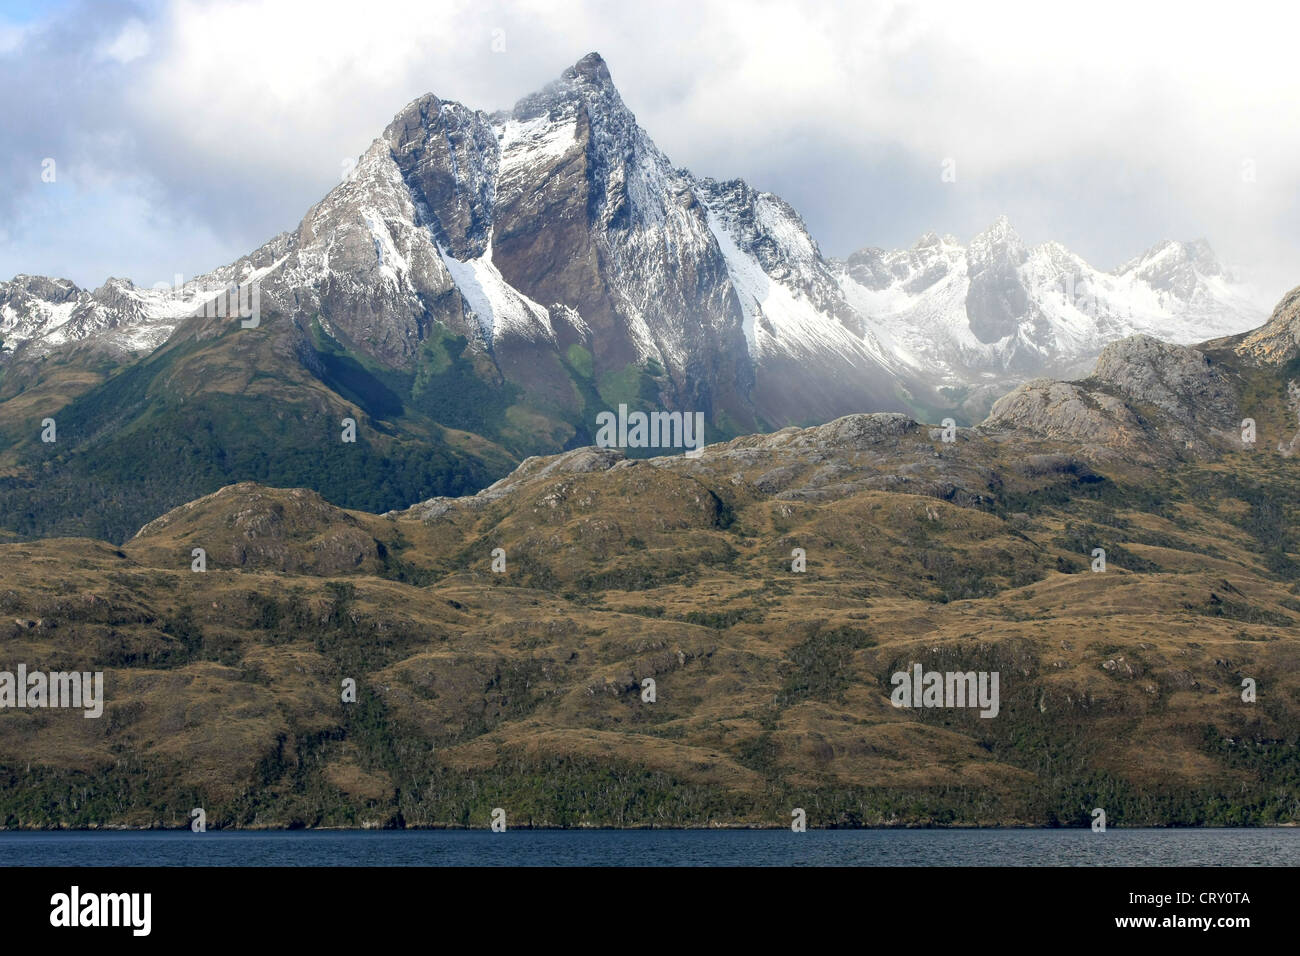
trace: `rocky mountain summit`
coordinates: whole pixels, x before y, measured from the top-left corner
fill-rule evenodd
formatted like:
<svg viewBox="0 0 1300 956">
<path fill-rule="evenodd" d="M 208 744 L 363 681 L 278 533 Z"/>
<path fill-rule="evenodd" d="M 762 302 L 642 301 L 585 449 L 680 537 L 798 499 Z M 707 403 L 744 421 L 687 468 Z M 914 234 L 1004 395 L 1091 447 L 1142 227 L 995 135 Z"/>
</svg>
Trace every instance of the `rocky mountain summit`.
<svg viewBox="0 0 1300 956">
<path fill-rule="evenodd" d="M 418 371 L 425 342 L 447 333 L 467 339 L 465 357 L 494 388 L 523 390 L 520 406 L 560 422 L 570 438 L 587 427 L 584 390 L 680 409 L 704 410 L 713 426 L 752 428 L 827 417 L 858 407 L 900 403 L 878 346 L 867 339 L 794 209 L 737 181 L 720 185 L 675 168 L 634 120 L 599 56 L 592 54 L 508 111 L 488 114 L 429 94 L 404 108 L 360 160 L 351 175 L 310 211 L 294 233 L 251 258 L 275 261 L 260 283 L 265 308 L 303 328 L 315 322 L 340 348 L 399 371 Z"/>
</svg>

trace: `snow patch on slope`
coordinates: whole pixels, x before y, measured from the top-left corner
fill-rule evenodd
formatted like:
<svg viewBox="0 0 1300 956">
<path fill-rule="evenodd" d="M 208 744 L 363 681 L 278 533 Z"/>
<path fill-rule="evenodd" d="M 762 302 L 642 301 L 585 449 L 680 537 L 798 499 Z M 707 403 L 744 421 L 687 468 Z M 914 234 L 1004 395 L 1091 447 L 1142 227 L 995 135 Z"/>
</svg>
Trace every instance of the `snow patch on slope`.
<svg viewBox="0 0 1300 956">
<path fill-rule="evenodd" d="M 408 270 L 409 266 L 407 260 L 398 250 L 390 231 L 381 218 L 373 210 L 363 210 L 362 215 L 369 228 L 375 247 L 381 273 L 396 287 L 400 287 L 401 283 L 400 276 Z"/>
<path fill-rule="evenodd" d="M 577 138 L 576 119 L 557 124 L 546 114 L 526 120 L 507 119 L 498 131 L 500 154 L 499 175 L 504 175 L 515 168 L 542 164 L 563 156 L 574 144 Z"/>
<path fill-rule="evenodd" d="M 756 362 L 771 351 L 814 353 L 830 348 L 841 352 L 846 358 L 862 350 L 864 344 L 833 317 L 825 315 L 803 297 L 770 277 L 757 260 L 743 251 L 713 212 L 709 211 L 707 221 L 722 254 L 734 289 L 739 299 L 743 316 L 743 329 L 751 357 Z"/>
<path fill-rule="evenodd" d="M 743 318 L 742 328 L 751 358 L 756 360 L 760 351 L 755 322 L 756 316 L 762 312 L 762 304 L 768 297 L 772 282 L 756 261 L 745 255 L 718 221 L 711 211 L 707 214 L 708 225 L 724 258 L 729 276 L 740 302 Z"/>
<path fill-rule="evenodd" d="M 525 296 L 507 283 L 491 260 L 492 249 L 490 241 L 483 256 L 464 261 L 457 260 L 438 245 L 438 251 L 446 268 L 488 341 L 493 342 L 508 333 L 531 339 L 542 337 L 553 340 L 555 335 L 547 309 Z"/>
</svg>

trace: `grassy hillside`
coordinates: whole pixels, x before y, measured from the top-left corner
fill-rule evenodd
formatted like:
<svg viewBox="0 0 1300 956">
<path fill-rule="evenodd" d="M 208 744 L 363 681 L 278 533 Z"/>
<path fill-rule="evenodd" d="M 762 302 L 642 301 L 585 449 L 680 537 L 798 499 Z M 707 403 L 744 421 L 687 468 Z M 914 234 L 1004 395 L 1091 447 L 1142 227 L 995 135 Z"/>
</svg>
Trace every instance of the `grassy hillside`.
<svg viewBox="0 0 1300 956">
<path fill-rule="evenodd" d="M 323 338 L 280 323 L 265 330 L 228 330 L 214 338 L 177 336 L 158 352 L 114 372 L 62 405 L 43 400 L 44 391 L 20 392 L 0 407 L 0 525 L 23 536 L 88 535 L 120 543 L 165 510 L 239 480 L 310 488 L 341 505 L 373 511 L 395 509 L 432 495 L 472 493 L 508 471 L 515 455 L 481 435 L 460 429 L 466 418 L 451 399 L 414 408 L 409 402 L 410 378 L 364 365 Z M 57 442 L 41 442 L 41 422 L 47 415 L 56 418 Z M 356 442 L 342 442 L 344 418 L 356 421 Z M 463 402 L 475 397 L 462 383 L 457 389 Z"/>
<path fill-rule="evenodd" d="M 1291 824 L 1300 808 L 1300 603 L 1296 527 L 1300 463 L 1263 448 L 1165 469 L 1081 462 L 1064 447 L 967 435 L 954 446 L 918 426 L 850 420 L 805 433 L 738 439 L 699 458 L 614 463 L 589 451 L 531 463 L 495 492 L 384 516 L 342 510 L 313 495 L 241 484 L 169 514 L 120 547 L 84 538 L 0 543 L 0 629 L 4 667 L 105 669 L 108 704 L 99 721 L 66 711 L 6 710 L 0 746 L 0 822 L 6 826 L 183 825 L 190 807 L 204 806 L 211 826 L 485 825 L 492 807 L 505 807 L 512 825 L 788 825 L 791 807 L 806 808 L 810 825 L 1083 824 L 1102 806 L 1112 824 Z M 890 675 L 919 662 L 927 669 L 999 672 L 1000 714 L 891 707 Z M 208 572 L 190 571 L 192 547 L 206 548 Z M 1107 549 L 1107 571 L 1089 571 L 1094 547 Z M 357 702 L 340 701 L 344 678 L 357 680 Z M 807 571 L 791 571 L 792 549 L 806 550 Z M 1257 702 L 1242 701 L 1243 679 L 1257 682 Z M 496 547 L 506 551 L 505 573 L 490 570 Z M 642 701 L 643 679 L 656 681 L 656 702 Z"/>
<path fill-rule="evenodd" d="M 544 384 L 532 392 L 506 378 L 488 355 L 470 349 L 467 339 L 436 325 L 424 341 L 411 370 L 391 369 L 343 347 L 316 321 L 303 328 L 271 314 L 258 329 L 242 330 L 230 323 L 183 329 L 155 353 L 127 364 L 112 364 L 91 349 L 57 354 L 32 366 L 11 368 L 0 383 L 0 527 L 22 536 L 85 535 L 120 543 L 164 511 L 232 483 L 254 481 L 272 486 L 310 488 L 339 506 L 383 513 L 433 496 L 470 494 L 502 476 L 525 457 L 593 442 L 596 414 L 627 402 L 633 409 L 657 409 L 666 374 L 654 361 L 597 376 L 589 353 L 576 344 L 563 356 L 540 349 L 528 365 L 529 375 Z M 356 442 L 340 441 L 345 417 L 356 421 Z M 43 420 L 56 419 L 57 441 L 42 442 Z M 707 437 L 717 439 L 720 427 L 711 424 Z"/>
</svg>

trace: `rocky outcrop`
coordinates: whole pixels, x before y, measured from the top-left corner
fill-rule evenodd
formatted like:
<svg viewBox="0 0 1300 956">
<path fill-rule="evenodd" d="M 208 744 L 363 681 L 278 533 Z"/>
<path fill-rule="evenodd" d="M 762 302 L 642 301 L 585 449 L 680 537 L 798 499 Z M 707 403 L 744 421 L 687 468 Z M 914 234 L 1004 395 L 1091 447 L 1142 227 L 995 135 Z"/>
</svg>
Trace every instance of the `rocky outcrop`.
<svg viewBox="0 0 1300 956">
<path fill-rule="evenodd" d="M 1290 362 L 1300 354 L 1300 286 L 1289 292 L 1278 305 L 1265 325 L 1247 334 L 1234 348 L 1239 355 L 1261 364 L 1280 365 Z"/>
<path fill-rule="evenodd" d="M 1141 422 L 1121 399 L 1101 391 L 1091 390 L 1074 383 L 1035 379 L 1019 387 L 997 401 L 980 427 L 989 430 L 1018 429 L 1050 439 L 1094 446 L 1131 447 L 1147 434 Z"/>
<path fill-rule="evenodd" d="M 1236 430 L 1239 426 L 1238 383 L 1233 374 L 1196 348 L 1175 345 L 1144 335 L 1137 335 L 1108 346 L 1099 357 L 1093 375 L 1095 379 L 1118 390 L 1129 399 L 1141 404 L 1153 406 L 1174 420 L 1190 426 Z"/>
<path fill-rule="evenodd" d="M 1211 454 L 1217 449 L 1240 443 L 1239 384 L 1234 375 L 1198 349 L 1166 343 L 1140 334 L 1105 347 L 1090 378 L 1077 382 L 1062 382 L 1040 379 L 1024 384 L 996 402 L 981 428 L 990 431 L 1015 429 L 1046 438 L 1085 445 L 1106 456 L 1122 453 L 1143 457 L 1186 453 Z"/>
<path fill-rule="evenodd" d="M 178 507 L 147 524 L 123 548 L 133 558 L 163 566 L 189 566 L 194 548 L 204 548 L 208 570 L 265 570 L 317 575 L 327 575 L 357 571 L 373 573 L 380 567 L 378 544 L 349 512 L 328 503 L 317 493 L 304 489 L 275 489 L 244 481 Z"/>
</svg>

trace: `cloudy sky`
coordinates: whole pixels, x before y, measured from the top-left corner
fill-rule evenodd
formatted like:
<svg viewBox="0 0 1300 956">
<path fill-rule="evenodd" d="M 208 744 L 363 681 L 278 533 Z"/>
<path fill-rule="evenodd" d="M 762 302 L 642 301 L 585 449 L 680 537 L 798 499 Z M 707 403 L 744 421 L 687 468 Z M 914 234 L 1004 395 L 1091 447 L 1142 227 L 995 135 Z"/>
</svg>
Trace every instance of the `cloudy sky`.
<svg viewBox="0 0 1300 956">
<path fill-rule="evenodd" d="M 1161 238 L 1207 238 L 1225 261 L 1243 267 L 1272 299 L 1300 282 L 1300 76 L 1293 52 L 1300 12 L 1277 3 L 930 3 L 695 0 L 636 3 L 583 0 L 374 0 L 337 2 L 155 0 L 79 2 L 0 0 L 0 162 L 9 188 L 0 191 L 0 278 L 21 272 L 65 276 L 92 288 L 113 274 L 147 285 L 207 271 L 293 226 L 405 103 L 428 91 L 488 110 L 507 107 L 592 50 L 602 53 L 626 102 L 672 161 L 703 175 L 744 178 L 793 202 L 828 255 L 843 255 L 864 245 L 901 246 L 930 230 L 967 239 L 1005 212 L 1028 243 L 1057 238 L 1099 267 L 1112 268 Z"/>
</svg>

